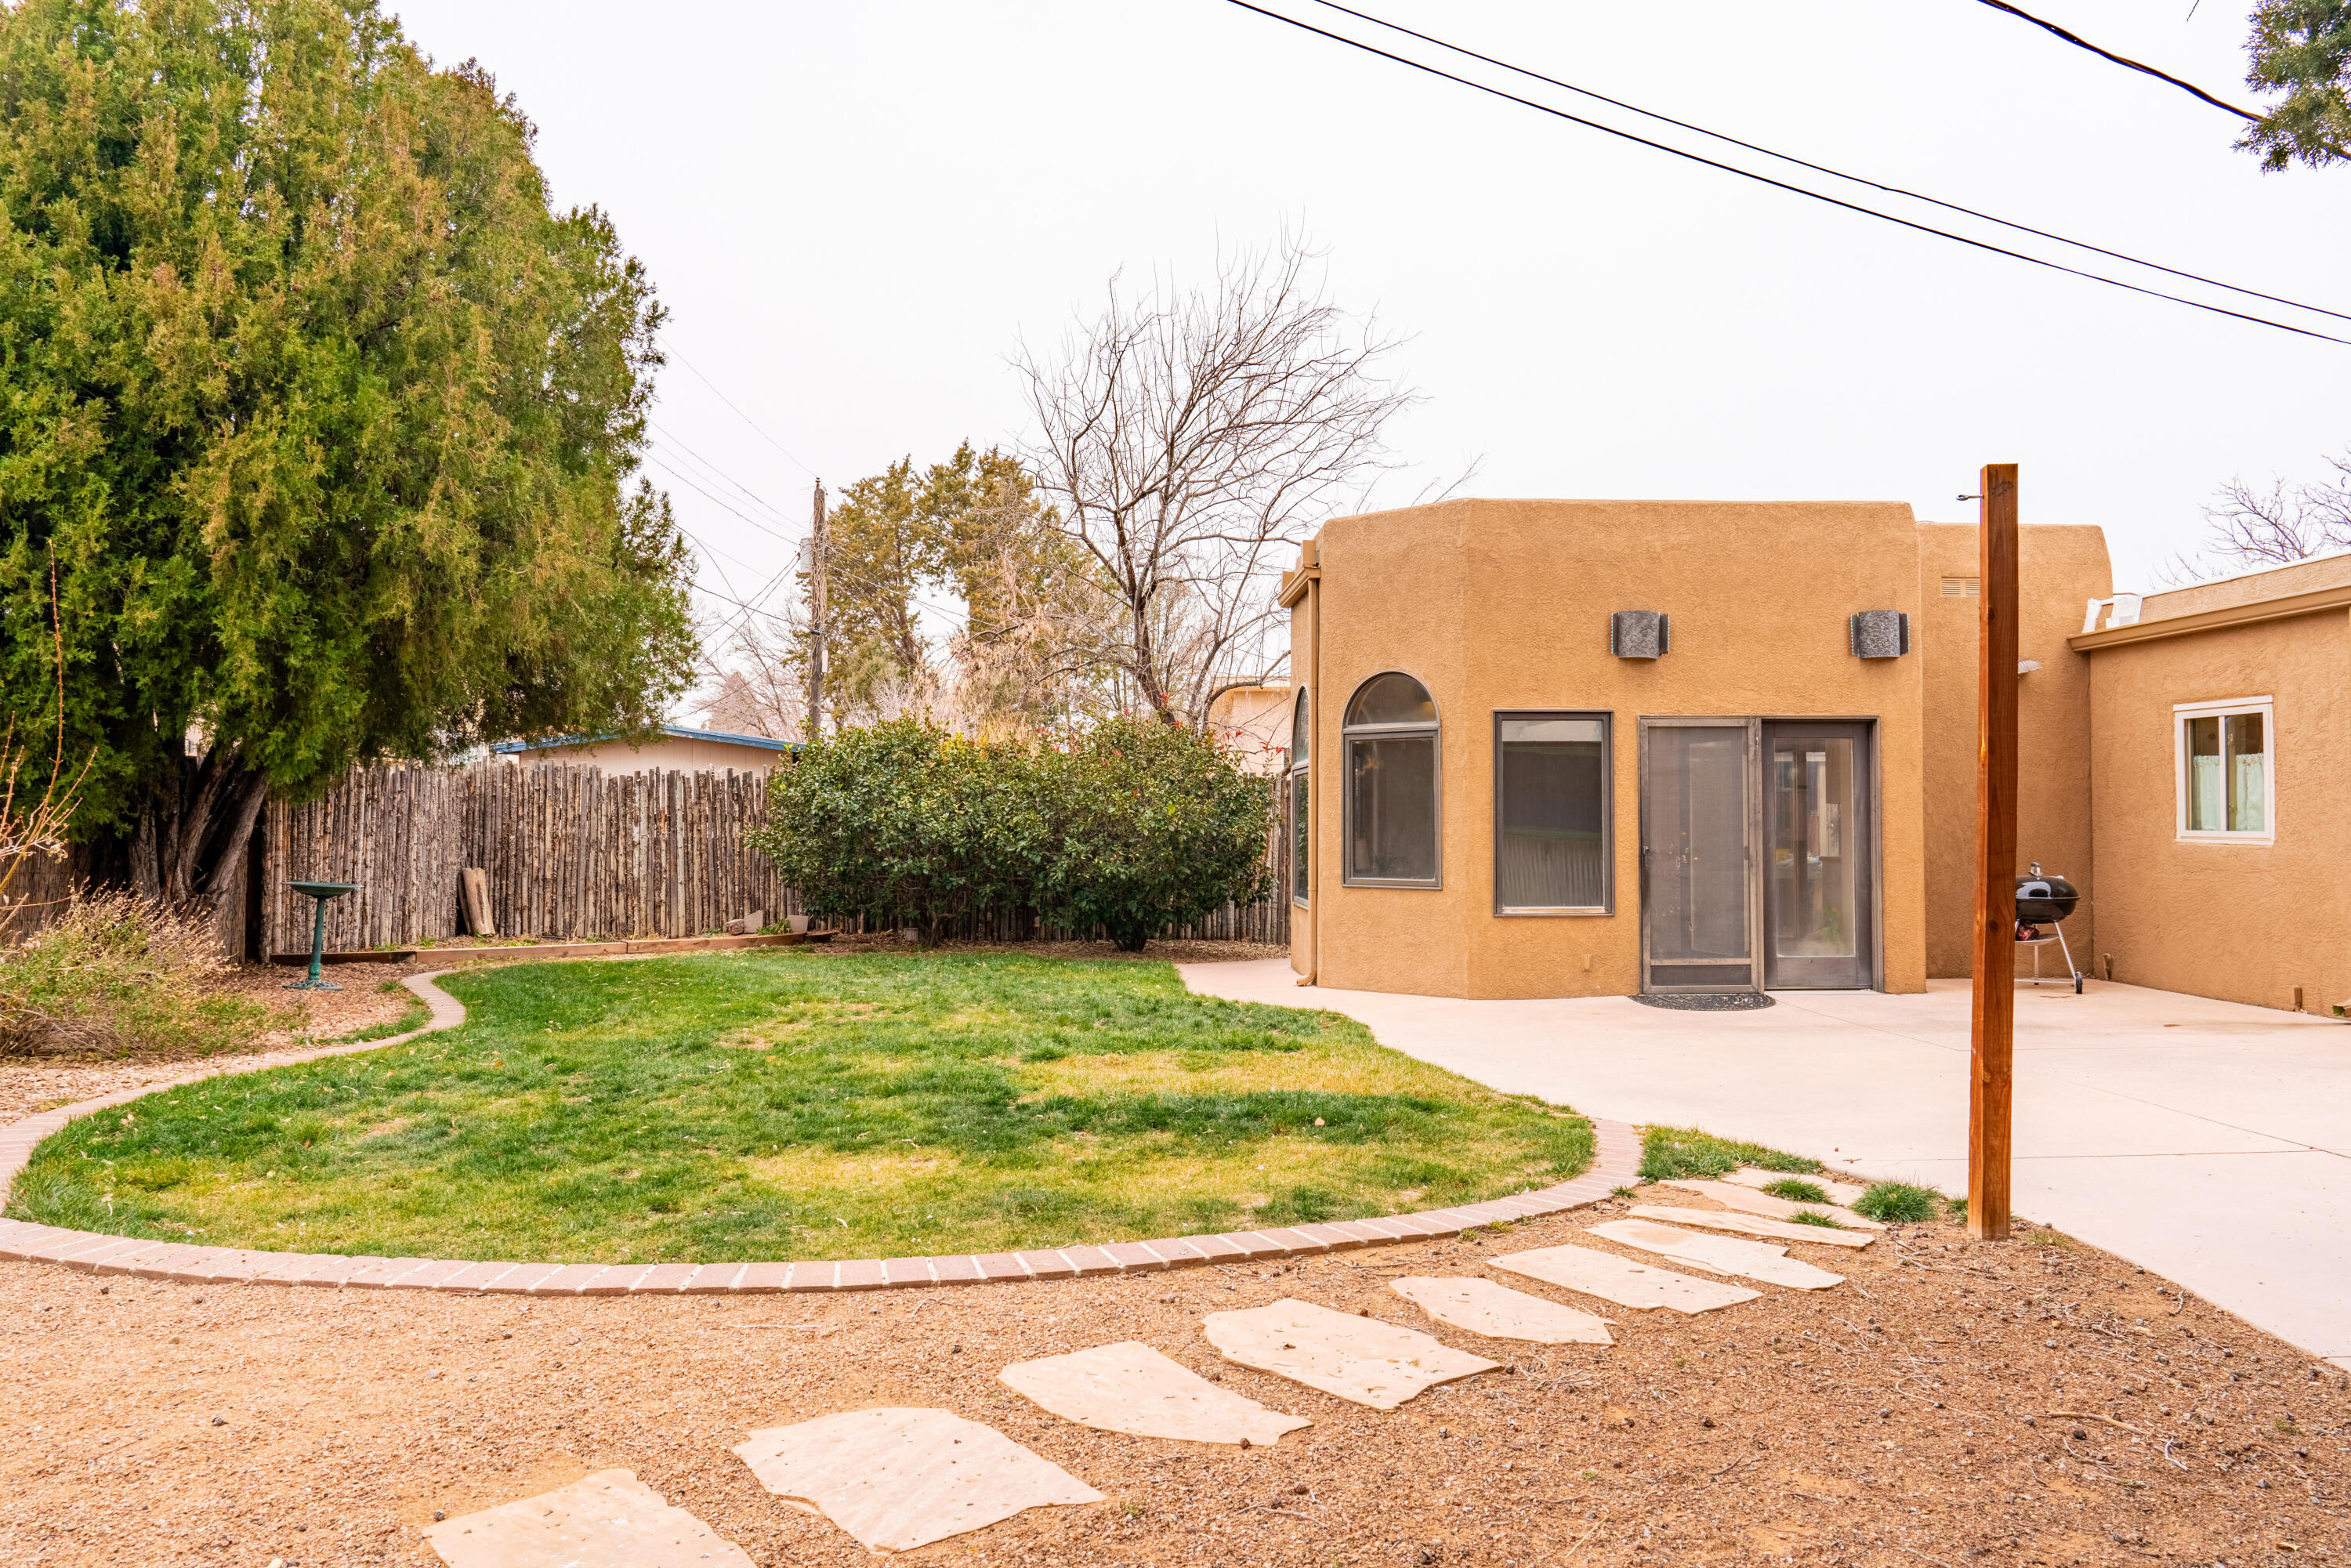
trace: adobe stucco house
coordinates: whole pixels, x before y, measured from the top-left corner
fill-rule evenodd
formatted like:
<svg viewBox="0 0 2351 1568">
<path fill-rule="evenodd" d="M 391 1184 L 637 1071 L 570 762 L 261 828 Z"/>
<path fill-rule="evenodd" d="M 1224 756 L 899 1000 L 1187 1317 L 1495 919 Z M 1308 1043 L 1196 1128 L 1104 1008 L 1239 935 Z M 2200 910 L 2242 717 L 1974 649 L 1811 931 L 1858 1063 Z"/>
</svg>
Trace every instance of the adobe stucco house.
<svg viewBox="0 0 2351 1568">
<path fill-rule="evenodd" d="M 1489 998 L 1792 988 L 1919 989 L 1970 969 L 1978 612 L 1976 527 L 1918 523 L 1903 503 L 1462 501 L 1333 520 L 1308 546 L 1280 591 L 1292 616 L 1293 967 L 1328 987 Z M 2020 861 L 2073 879 L 2085 897 L 2064 929 L 2081 968 L 2116 979 L 2283 1007 L 2351 996 L 2343 849 L 2351 823 L 2322 801 L 2346 746 L 2351 560 L 2336 559 L 2145 599 L 2139 621 L 2084 634 L 2085 604 L 2113 598 L 2105 538 L 2095 528 L 2026 527 L 2021 534 Z"/>
</svg>

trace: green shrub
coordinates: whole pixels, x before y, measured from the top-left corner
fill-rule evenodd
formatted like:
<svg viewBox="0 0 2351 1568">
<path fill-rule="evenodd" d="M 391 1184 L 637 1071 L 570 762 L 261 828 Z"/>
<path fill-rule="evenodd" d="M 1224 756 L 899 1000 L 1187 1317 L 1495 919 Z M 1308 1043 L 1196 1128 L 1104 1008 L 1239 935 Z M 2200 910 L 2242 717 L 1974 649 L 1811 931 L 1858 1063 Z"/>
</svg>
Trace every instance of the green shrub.
<svg viewBox="0 0 2351 1568">
<path fill-rule="evenodd" d="M 1761 1190 L 1767 1194 L 1788 1201 L 1823 1204 L 1830 1202 L 1829 1193 L 1818 1184 L 1795 1177 L 1787 1177 L 1766 1185 Z"/>
<path fill-rule="evenodd" d="M 216 981 L 227 967 L 207 922 L 120 892 L 78 896 L 58 919 L 17 947 L 0 953 L 0 1055 L 123 1054 L 141 1053 L 204 1054 L 244 1045 L 280 1022 L 267 1007 L 219 990 Z"/>
<path fill-rule="evenodd" d="M 1934 1218 L 1945 1207 L 1941 1196 L 1929 1188 L 1905 1183 L 1885 1181 L 1872 1184 L 1852 1206 L 1855 1213 L 1883 1223 L 1919 1223 Z"/>
<path fill-rule="evenodd" d="M 838 733 L 809 743 L 773 771 L 768 785 L 769 822 L 747 835 L 751 844 L 775 861 L 781 877 L 810 910 L 914 923 L 928 946 L 958 916 L 1029 906 L 1048 847 L 1033 754 L 1024 746 L 965 739 L 919 719 L 907 718 Z"/>
<path fill-rule="evenodd" d="M 1811 1173 L 1823 1169 L 1820 1162 L 1753 1144 L 1719 1138 L 1693 1128 L 1652 1127 L 1646 1132 L 1640 1176 L 1644 1181 L 1719 1178 L 1743 1165 L 1780 1171 Z"/>
<path fill-rule="evenodd" d="M 1106 721 L 1062 749 L 958 737 L 915 719 L 840 732 L 807 746 L 770 775 L 768 823 L 749 836 L 810 909 L 914 924 L 928 945 L 959 917 L 1000 911 L 1039 916 L 1087 932 L 1100 928 L 1123 950 L 1137 951 L 1164 926 L 1262 895 L 1270 792 L 1194 732 L 1155 722 Z"/>
<path fill-rule="evenodd" d="M 1123 951 L 1139 951 L 1163 926 L 1196 920 L 1228 902 L 1246 903 L 1263 895 L 1270 874 L 1263 862 L 1272 798 L 1263 780 L 1244 774 L 1208 740 L 1189 730 L 1155 721 L 1115 720 L 1095 727 L 1065 751 L 1042 754 L 1043 796 L 1051 822 L 1051 847 L 1036 904 L 1046 919 L 1086 932 L 1098 926 Z"/>
</svg>

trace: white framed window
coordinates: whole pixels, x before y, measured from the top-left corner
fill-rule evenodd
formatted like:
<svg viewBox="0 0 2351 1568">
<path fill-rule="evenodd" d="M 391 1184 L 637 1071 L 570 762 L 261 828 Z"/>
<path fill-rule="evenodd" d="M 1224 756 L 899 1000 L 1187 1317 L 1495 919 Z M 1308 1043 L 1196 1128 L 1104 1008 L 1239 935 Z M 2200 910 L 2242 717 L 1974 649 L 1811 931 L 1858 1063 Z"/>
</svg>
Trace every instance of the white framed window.
<svg viewBox="0 0 2351 1568">
<path fill-rule="evenodd" d="M 2181 841 L 2270 843 L 2275 840 L 2275 731 L 2273 698 L 2262 696 L 2174 706 L 2178 837 Z"/>
</svg>

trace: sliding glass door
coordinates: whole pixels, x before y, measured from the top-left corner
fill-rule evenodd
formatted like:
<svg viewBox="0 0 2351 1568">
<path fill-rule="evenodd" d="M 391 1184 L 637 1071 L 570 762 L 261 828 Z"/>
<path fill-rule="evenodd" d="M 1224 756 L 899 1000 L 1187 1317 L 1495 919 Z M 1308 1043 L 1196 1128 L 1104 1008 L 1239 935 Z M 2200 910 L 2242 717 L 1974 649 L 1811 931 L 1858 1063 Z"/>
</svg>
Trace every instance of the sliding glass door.
<svg viewBox="0 0 2351 1568">
<path fill-rule="evenodd" d="M 1763 814 L 1768 837 L 1765 908 L 1766 988 L 1867 988 L 1875 983 L 1873 840 L 1868 725 L 1779 721 L 1764 726 Z"/>
</svg>

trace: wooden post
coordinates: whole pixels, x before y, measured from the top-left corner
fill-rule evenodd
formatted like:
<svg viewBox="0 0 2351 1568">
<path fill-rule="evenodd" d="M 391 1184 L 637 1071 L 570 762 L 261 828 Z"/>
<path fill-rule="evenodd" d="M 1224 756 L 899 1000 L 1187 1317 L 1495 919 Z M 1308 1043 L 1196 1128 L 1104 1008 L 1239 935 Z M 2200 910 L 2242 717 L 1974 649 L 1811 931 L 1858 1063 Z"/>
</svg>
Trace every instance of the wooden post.
<svg viewBox="0 0 2351 1568">
<path fill-rule="evenodd" d="M 1969 1228 L 1977 1239 L 2005 1239 L 2010 1228 L 2015 939 L 2014 883 L 2016 860 L 2018 751 L 2018 469 L 2008 465 L 1988 465 L 1981 470 L 1977 851 L 1970 1124 Z"/>
</svg>

